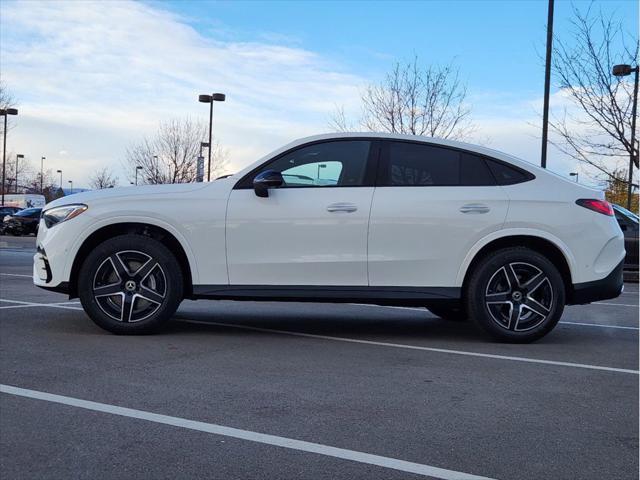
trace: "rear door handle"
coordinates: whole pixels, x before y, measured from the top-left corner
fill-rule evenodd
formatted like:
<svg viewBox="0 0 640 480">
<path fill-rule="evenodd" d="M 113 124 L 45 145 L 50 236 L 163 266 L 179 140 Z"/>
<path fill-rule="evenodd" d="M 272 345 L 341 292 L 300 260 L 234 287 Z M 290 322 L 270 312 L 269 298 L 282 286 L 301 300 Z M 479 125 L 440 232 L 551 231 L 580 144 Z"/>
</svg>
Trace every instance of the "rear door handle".
<svg viewBox="0 0 640 480">
<path fill-rule="evenodd" d="M 331 213 L 343 212 L 347 213 L 351 213 L 357 211 L 357 207 L 355 204 L 340 202 L 334 203 L 327 206 L 327 211 Z"/>
<path fill-rule="evenodd" d="M 481 214 L 488 213 L 491 209 L 486 205 L 478 203 L 473 203 L 471 204 L 467 204 L 460 207 L 459 212 L 466 214 Z"/>
</svg>

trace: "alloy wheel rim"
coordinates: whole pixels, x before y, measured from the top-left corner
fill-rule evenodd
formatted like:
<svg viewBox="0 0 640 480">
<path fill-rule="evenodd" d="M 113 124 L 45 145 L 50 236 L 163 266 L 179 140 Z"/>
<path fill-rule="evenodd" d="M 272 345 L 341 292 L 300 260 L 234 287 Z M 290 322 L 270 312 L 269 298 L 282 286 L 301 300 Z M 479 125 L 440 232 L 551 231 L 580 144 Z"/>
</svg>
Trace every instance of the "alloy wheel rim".
<svg viewBox="0 0 640 480">
<path fill-rule="evenodd" d="M 506 330 L 520 332 L 533 329 L 545 322 L 551 313 L 554 301 L 552 284 L 547 275 L 539 268 L 529 263 L 521 262 L 511 262 L 499 268 L 491 277 L 487 285 L 485 293 L 485 306 L 494 322 Z"/>
<path fill-rule="evenodd" d="M 94 276 L 92 288 L 94 300 L 105 314 L 117 321 L 125 323 L 132 323 L 144 320 L 156 313 L 163 303 L 167 292 L 167 285 L 166 276 L 160 264 L 149 255 L 139 251 L 131 250 L 123 250 L 108 256 L 99 266 Z"/>
</svg>

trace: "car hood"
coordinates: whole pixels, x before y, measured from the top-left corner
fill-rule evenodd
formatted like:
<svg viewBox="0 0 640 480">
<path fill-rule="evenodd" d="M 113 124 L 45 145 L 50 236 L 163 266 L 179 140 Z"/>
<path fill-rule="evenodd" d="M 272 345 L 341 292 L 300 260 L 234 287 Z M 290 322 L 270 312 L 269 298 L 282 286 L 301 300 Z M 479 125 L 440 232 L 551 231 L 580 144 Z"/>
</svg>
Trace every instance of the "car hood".
<svg viewBox="0 0 640 480">
<path fill-rule="evenodd" d="M 152 197 L 156 195 L 164 195 L 169 196 L 178 195 L 202 189 L 212 185 L 211 183 L 188 183 L 184 184 L 143 185 L 143 186 L 112 188 L 78 193 L 65 196 L 55 200 L 47 204 L 44 209 L 77 203 L 89 204 L 100 201 L 124 197 L 130 197 L 134 200 L 140 197 Z"/>
</svg>

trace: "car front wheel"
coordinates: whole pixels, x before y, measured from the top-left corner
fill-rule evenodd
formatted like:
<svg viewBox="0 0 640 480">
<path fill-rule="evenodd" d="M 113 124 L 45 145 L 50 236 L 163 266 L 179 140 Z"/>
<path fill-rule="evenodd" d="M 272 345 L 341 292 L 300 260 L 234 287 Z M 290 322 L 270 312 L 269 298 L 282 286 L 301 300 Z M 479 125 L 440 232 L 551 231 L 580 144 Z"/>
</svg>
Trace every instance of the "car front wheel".
<svg viewBox="0 0 640 480">
<path fill-rule="evenodd" d="M 78 277 L 78 293 L 84 310 L 97 325 L 113 333 L 120 334 L 146 334 L 155 331 L 171 318 L 181 301 L 183 294 L 183 279 L 180 266 L 172 253 L 160 242 L 147 236 L 127 234 L 104 241 L 90 253 L 82 264 Z"/>
<path fill-rule="evenodd" d="M 540 253 L 524 247 L 512 247 L 495 251 L 482 260 L 472 274 L 466 289 L 467 310 L 471 318 L 493 337 L 501 341 L 516 343 L 526 343 L 534 341 L 542 337 L 552 330 L 558 322 L 563 312 L 565 301 L 565 289 L 562 277 L 552 262 Z"/>
</svg>

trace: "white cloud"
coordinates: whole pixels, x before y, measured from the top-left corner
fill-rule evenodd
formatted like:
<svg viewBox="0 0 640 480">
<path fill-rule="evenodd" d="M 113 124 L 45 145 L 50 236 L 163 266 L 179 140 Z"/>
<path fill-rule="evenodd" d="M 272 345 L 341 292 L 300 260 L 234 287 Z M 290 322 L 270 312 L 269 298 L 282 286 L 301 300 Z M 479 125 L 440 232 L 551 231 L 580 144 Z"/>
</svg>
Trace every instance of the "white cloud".
<svg viewBox="0 0 640 480">
<path fill-rule="evenodd" d="M 177 15 L 142 4 L 130 2 L 50 2 L 12 2 L 3 6 L 2 25 L 2 54 L 3 78 L 20 100 L 19 125 L 11 133 L 17 149 L 28 151 L 35 157 L 42 151 L 69 151 L 61 163 L 83 184 L 96 166 L 109 163 L 118 169 L 126 144 L 154 131 L 159 119 L 174 116 L 207 117 L 207 106 L 197 102 L 197 94 L 218 91 L 227 93 L 227 102 L 215 105 L 214 135 L 230 150 L 234 167 L 240 167 L 272 149 L 297 137 L 326 130 L 327 113 L 335 102 L 348 104 L 357 93 L 362 79 L 339 69 L 310 51 L 268 43 L 225 42 L 202 36 Z"/>
</svg>

